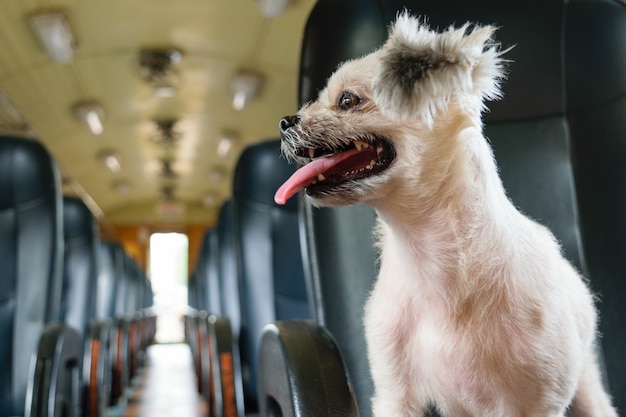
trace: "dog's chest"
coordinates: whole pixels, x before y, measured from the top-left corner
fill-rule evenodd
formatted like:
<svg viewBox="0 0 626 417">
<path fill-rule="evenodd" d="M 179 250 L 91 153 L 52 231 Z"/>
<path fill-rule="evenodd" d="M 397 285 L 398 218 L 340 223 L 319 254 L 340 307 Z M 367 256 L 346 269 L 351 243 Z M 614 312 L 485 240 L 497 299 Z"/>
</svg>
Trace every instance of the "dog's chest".
<svg viewBox="0 0 626 417">
<path fill-rule="evenodd" d="M 455 321 L 445 283 L 453 274 L 462 272 L 446 266 L 453 264 L 440 257 L 416 258 L 404 246 L 388 245 L 384 249 L 379 276 L 374 290 L 366 308 L 366 325 L 368 336 L 368 347 L 371 353 L 386 358 L 380 368 L 395 369 L 404 374 L 399 377 L 414 384 L 412 392 L 431 399 L 444 397 L 452 398 L 476 385 L 473 381 L 478 378 L 475 346 L 475 340 L 468 340 L 468 332 Z M 379 361 L 373 360 L 373 367 Z M 473 395 L 480 397 L 480 392 Z"/>
<path fill-rule="evenodd" d="M 441 280 L 435 276 L 442 273 L 436 266 L 423 263 L 416 265 L 405 257 L 401 256 L 397 258 L 388 257 L 383 261 L 377 283 L 366 308 L 369 333 L 368 343 L 374 344 L 373 349 L 390 349 L 398 361 L 409 362 L 401 365 L 400 369 L 412 369 L 426 377 L 435 375 L 439 378 L 445 375 L 444 368 L 450 365 L 452 347 L 458 348 L 458 338 L 450 327 L 447 307 L 444 303 L 442 291 L 439 287 Z"/>
</svg>

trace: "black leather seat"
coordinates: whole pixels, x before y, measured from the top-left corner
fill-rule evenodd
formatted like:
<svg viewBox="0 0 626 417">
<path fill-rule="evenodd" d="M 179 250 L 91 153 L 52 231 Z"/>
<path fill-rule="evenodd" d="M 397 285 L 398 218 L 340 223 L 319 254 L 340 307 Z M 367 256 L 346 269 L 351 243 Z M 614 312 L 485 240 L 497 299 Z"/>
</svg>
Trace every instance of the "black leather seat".
<svg viewBox="0 0 626 417">
<path fill-rule="evenodd" d="M 65 321 L 78 330 L 84 339 L 88 333 L 95 315 L 97 280 L 99 265 L 98 253 L 99 239 L 99 234 L 95 220 L 88 208 L 79 198 L 65 196 L 63 200 L 64 232 L 64 256 L 62 310 L 62 316 Z"/>
<path fill-rule="evenodd" d="M 146 305 L 147 278 L 140 265 L 128 252 L 124 251 L 124 267 L 121 286 L 118 286 L 119 296 L 124 301 L 119 305 L 118 318 L 118 327 L 121 331 L 124 346 L 126 353 L 125 368 L 127 374 L 124 378 L 124 386 L 130 386 L 142 364 L 147 341 L 144 337 L 145 328 L 151 325 L 152 319 L 151 314 Z"/>
<path fill-rule="evenodd" d="M 130 377 L 129 360 L 129 323 L 127 305 L 127 295 L 129 283 L 129 263 L 128 256 L 119 242 L 113 241 L 102 242 L 103 248 L 101 255 L 102 269 L 99 277 L 98 308 L 98 315 L 106 315 L 113 321 L 113 331 L 112 340 L 113 346 L 112 358 L 111 393 L 109 405 L 113 406 L 117 404 L 124 405 L 124 393 L 129 384 Z M 104 289 L 101 294 L 100 288 Z"/>
<path fill-rule="evenodd" d="M 2 267 L 0 271 L 0 388 L 0 416 L 24 416 L 27 408 L 33 416 L 45 415 L 58 416 L 63 409 L 76 414 L 79 408 L 78 398 L 73 394 L 78 389 L 72 376 L 82 355 L 79 333 L 60 321 L 63 254 L 63 225 L 59 175 L 55 163 L 45 148 L 36 141 L 10 137 L 0 137 L 0 256 Z M 46 372 L 44 366 L 51 367 L 60 370 L 56 376 Z M 32 358 L 36 358 L 34 370 L 31 366 Z M 27 397 L 27 386 L 32 390 Z"/>
<path fill-rule="evenodd" d="M 208 402 L 211 409 L 217 407 L 216 402 L 220 394 L 216 395 L 213 374 L 215 370 L 211 363 L 215 353 L 212 344 L 214 340 L 213 335 L 213 321 L 220 315 L 221 305 L 218 271 L 218 240 L 216 228 L 210 228 L 205 231 L 197 263 L 194 270 L 193 279 L 195 303 L 195 311 L 190 322 L 192 334 L 191 338 L 195 342 L 192 347 L 198 381 L 199 392 L 203 394 Z"/>
<path fill-rule="evenodd" d="M 83 414 L 92 417 L 103 416 L 110 396 L 110 358 L 112 322 L 107 319 L 96 320 L 96 307 L 98 284 L 100 269 L 100 239 L 96 220 L 86 205 L 79 198 L 65 196 L 63 200 L 64 249 L 63 292 L 61 303 L 63 320 L 79 332 L 83 346 L 83 360 L 80 366 L 82 387 L 81 393 Z"/>
<path fill-rule="evenodd" d="M 148 347 L 155 341 L 156 333 L 157 315 L 153 308 L 154 300 L 154 293 L 152 289 L 151 282 L 143 268 L 135 262 L 138 281 L 137 305 L 139 309 L 138 316 L 137 355 L 137 364 L 138 368 L 142 368 L 146 361 Z"/>
<path fill-rule="evenodd" d="M 139 367 L 139 363 L 141 339 L 140 340 L 142 317 L 141 311 L 142 307 L 142 280 L 141 269 L 134 259 L 126 252 L 125 260 L 124 277 L 126 291 L 124 297 L 125 297 L 124 310 L 122 318 L 126 327 L 127 368 L 128 374 L 128 379 L 125 383 L 129 386 Z"/>
<path fill-rule="evenodd" d="M 127 358 L 123 334 L 117 327 L 119 317 L 118 286 L 122 285 L 124 270 L 124 251 L 121 245 L 115 241 L 104 241 L 100 243 L 99 256 L 99 268 L 96 308 L 96 316 L 99 321 L 108 321 L 112 325 L 110 363 L 106 372 L 107 386 L 110 385 L 110 391 L 107 402 L 108 407 L 114 405 L 121 397 L 124 384 L 127 378 L 124 364 Z"/>
<path fill-rule="evenodd" d="M 216 372 L 213 377 L 217 395 L 222 403 L 216 405 L 216 415 L 232 416 L 233 415 L 242 416 L 245 411 L 240 350 L 241 317 L 242 313 L 238 275 L 238 269 L 234 244 L 233 214 L 232 199 L 228 199 L 220 208 L 217 227 L 217 260 L 221 311 L 221 315 L 213 320 L 213 327 L 215 344 L 214 349 L 216 353 L 213 365 Z"/>
<path fill-rule="evenodd" d="M 188 299 L 187 303 L 188 307 L 184 315 L 183 320 L 185 341 L 189 346 L 191 351 L 192 359 L 197 380 L 197 389 L 200 394 L 202 391 L 202 368 L 200 354 L 201 350 L 198 345 L 199 340 L 197 321 L 198 312 L 201 304 L 199 300 L 201 291 L 200 282 L 194 267 L 188 278 Z"/>
<path fill-rule="evenodd" d="M 121 248 L 117 242 L 111 241 L 102 241 L 99 247 L 99 269 L 98 284 L 96 306 L 96 317 L 99 319 L 113 319 L 115 316 L 115 301 L 117 278 L 122 272 L 122 257 Z"/>
<path fill-rule="evenodd" d="M 196 268 L 196 278 L 200 280 L 200 285 L 203 291 L 200 295 L 201 304 L 199 308 L 216 315 L 221 315 L 221 305 L 220 288 L 218 264 L 218 234 L 216 228 L 211 228 L 206 231 L 201 249 L 201 253 L 198 264 Z"/>
<path fill-rule="evenodd" d="M 142 364 L 148 344 L 154 339 L 156 328 L 156 317 L 151 310 L 152 300 L 152 291 L 144 271 L 141 267 L 122 246 L 119 242 L 102 242 L 105 248 L 102 252 L 104 268 L 101 272 L 100 279 L 104 281 L 102 285 L 107 288 L 98 304 L 102 304 L 100 314 L 109 314 L 114 323 L 113 340 L 111 395 L 110 405 L 125 406 L 127 399 L 125 394 Z"/>
<path fill-rule="evenodd" d="M 264 326 L 277 320 L 292 318 L 310 318 L 311 313 L 304 281 L 298 230 L 298 203 L 296 199 L 283 206 L 276 205 L 273 200 L 273 194 L 278 187 L 296 168 L 280 158 L 280 141 L 274 140 L 249 146 L 244 150 L 239 159 L 235 170 L 232 201 L 233 209 L 234 246 L 239 267 L 240 296 L 242 309 L 240 338 L 246 414 L 255 411 L 257 407 L 257 388 L 256 384 L 258 348 Z"/>
<path fill-rule="evenodd" d="M 208 231 L 203 246 L 208 249 L 201 252 L 205 259 L 198 262 L 198 268 L 204 263 L 204 267 L 195 269 L 194 280 L 204 276 L 201 283 L 194 283 L 201 298 L 208 311 L 200 311 L 196 319 L 198 331 L 191 335 L 201 342 L 196 344 L 200 352 L 200 364 L 203 368 L 201 377 L 208 375 L 208 380 L 202 381 L 205 396 L 209 403 L 209 414 L 216 416 L 242 416 L 244 412 L 243 381 L 242 379 L 239 338 L 241 327 L 241 310 L 237 260 L 234 248 L 232 200 L 228 200 L 221 206 L 216 227 Z M 208 272 L 202 273 L 202 269 Z"/>
<path fill-rule="evenodd" d="M 471 21 L 499 26 L 496 36 L 504 48 L 516 46 L 505 55 L 511 62 L 508 67 L 508 80 L 503 84 L 504 100 L 489 104 L 490 111 L 485 114 L 485 131 L 493 146 L 506 190 L 512 199 L 524 212 L 550 227 L 561 242 L 567 257 L 589 277 L 592 289 L 599 293 L 601 345 L 606 365 L 608 384 L 617 408 L 626 410 L 626 309 L 621 297 L 626 291 L 626 264 L 621 252 L 626 245 L 626 116 L 626 38 L 622 35 L 626 22 L 626 5 L 616 0 L 558 0 L 505 3 L 489 0 L 403 1 L 319 0 L 311 13 L 304 33 L 300 78 L 300 104 L 313 99 L 340 62 L 369 53 L 385 41 L 388 27 L 398 12 L 406 8 L 414 14 L 426 16 L 431 26 L 442 28 Z M 308 268 L 318 320 L 337 340 L 356 394 L 361 415 L 371 416 L 369 400 L 373 392 L 366 359 L 359 345 L 363 339 L 360 317 L 365 294 L 377 272 L 373 257 L 367 253 L 371 241 L 361 231 L 369 229 L 367 209 L 362 207 L 317 210 L 307 207 L 305 216 Z M 302 381 L 279 381 L 261 381 L 267 401 L 261 414 L 276 406 L 296 415 L 305 415 L 293 402 L 312 396 L 311 391 L 302 391 Z M 267 351 L 262 353 L 269 366 L 280 366 L 296 373 L 298 365 L 276 349 L 286 350 L 291 342 L 285 342 L 295 331 L 275 326 L 267 335 Z M 331 400 L 343 404 L 345 415 L 355 415 L 354 406 L 347 391 L 344 398 Z M 320 415 L 327 415 L 328 401 L 311 401 Z M 357 293 L 348 291 L 357 284 Z"/>
</svg>

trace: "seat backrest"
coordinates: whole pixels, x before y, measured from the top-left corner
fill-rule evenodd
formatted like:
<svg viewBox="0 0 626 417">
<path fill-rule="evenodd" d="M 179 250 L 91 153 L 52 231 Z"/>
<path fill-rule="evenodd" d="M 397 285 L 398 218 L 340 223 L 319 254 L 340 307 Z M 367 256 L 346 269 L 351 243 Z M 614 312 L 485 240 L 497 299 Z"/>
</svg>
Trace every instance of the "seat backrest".
<svg viewBox="0 0 626 417">
<path fill-rule="evenodd" d="M 96 311 L 96 296 L 99 267 L 99 234 L 94 216 L 80 198 L 65 196 L 63 200 L 64 234 L 64 253 L 62 309 L 62 319 L 79 332 L 84 339 L 95 317 Z"/>
<path fill-rule="evenodd" d="M 233 221 L 235 250 L 237 256 L 242 312 L 241 349 L 246 405 L 246 412 L 254 410 L 257 402 L 256 373 L 257 352 L 262 331 L 266 324 L 282 319 L 311 317 L 303 275 L 298 227 L 298 201 L 293 201 L 283 206 L 276 205 L 273 200 L 274 191 L 296 169 L 280 157 L 280 140 L 273 140 L 249 146 L 244 151 L 238 161 L 235 171 L 233 187 Z"/>
<path fill-rule="evenodd" d="M 2 136 L 0 140 L 0 265 L 0 367 L 0 416 L 23 415 L 30 365 L 45 323 L 59 320 L 62 274 L 63 236 L 62 201 L 60 190 L 60 176 L 52 157 L 40 143 L 31 140 Z"/>
<path fill-rule="evenodd" d="M 139 271 L 140 268 L 134 259 L 128 254 L 125 255 L 125 269 L 124 276 L 126 284 L 124 314 L 130 319 L 134 318 L 135 314 L 140 310 L 141 293 Z"/>
<path fill-rule="evenodd" d="M 122 249 L 118 242 L 110 241 L 103 241 L 99 246 L 99 269 L 96 308 L 96 317 L 100 319 L 112 319 L 116 317 L 116 287 L 123 270 L 123 266 Z"/>
<path fill-rule="evenodd" d="M 217 227 L 218 255 L 218 269 L 219 285 L 221 297 L 222 314 L 229 319 L 231 326 L 234 340 L 238 342 L 241 325 L 241 310 L 239 288 L 237 270 L 237 262 L 234 248 L 233 227 L 232 199 L 228 199 L 220 208 Z"/>
<path fill-rule="evenodd" d="M 510 197 L 525 213 L 550 227 L 560 241 L 568 258 L 589 277 L 592 289 L 600 294 L 600 330 L 609 383 L 617 408 L 626 409 L 626 326 L 626 308 L 621 299 L 626 290 L 626 262 L 621 252 L 626 245 L 626 80 L 626 39 L 623 35 L 626 24 L 626 5 L 616 0 L 557 0 L 504 3 L 491 0 L 458 1 L 454 0 L 431 1 L 319 0 L 314 7 L 306 25 L 301 56 L 300 83 L 300 104 L 313 99 L 340 62 L 366 54 L 384 44 L 389 24 L 402 9 L 424 16 L 432 27 L 445 28 L 468 21 L 497 25 L 496 38 L 504 48 L 515 46 L 505 54 L 508 60 L 508 79 L 503 85 L 504 99 L 487 105 L 491 110 L 485 114 L 485 132 L 493 146 L 504 184 Z M 337 283 L 338 279 L 372 281 L 376 272 L 375 256 L 347 257 L 341 265 L 332 264 L 334 258 L 321 256 L 318 242 L 329 241 L 352 246 L 351 253 L 362 253 L 369 242 L 357 233 L 352 240 L 341 233 L 337 223 L 345 224 L 361 209 L 353 207 L 337 213 L 331 209 L 309 210 L 308 219 L 313 245 L 319 251 L 308 267 L 315 288 L 349 287 L 351 282 Z M 359 334 L 361 323 L 351 324 L 330 312 L 335 304 L 351 302 L 358 308 L 363 303 L 362 299 L 343 298 L 343 292 L 317 290 L 330 300 L 316 301 L 317 313 L 341 344 L 341 335 L 350 326 L 360 326 L 349 330 Z M 368 373 L 362 352 L 348 344 L 342 346 L 350 371 L 363 415 L 369 415 L 370 382 L 354 376 Z M 370 262 L 369 274 L 358 277 L 345 271 L 363 267 L 362 262 Z M 334 227 L 317 224 L 329 220 L 335 222 Z"/>
<path fill-rule="evenodd" d="M 200 290 L 199 294 L 199 300 L 200 304 L 198 308 L 212 314 L 218 315 L 222 314 L 220 286 L 218 264 L 218 233 L 216 228 L 213 227 L 206 230 L 201 248 L 201 251 L 195 271 L 195 277 L 198 281 L 197 284 Z"/>
<path fill-rule="evenodd" d="M 368 207 L 361 205 L 338 208 L 315 208 L 305 203 L 302 208 L 302 220 L 303 230 L 302 237 L 303 260 L 307 285 L 311 288 L 311 301 L 317 321 L 331 332 L 339 346 L 354 389 L 361 416 L 369 416 L 369 402 L 374 389 L 368 365 L 366 345 L 362 322 L 364 304 L 371 290 L 378 271 L 376 260 L 378 255 L 374 246 L 374 236 L 372 229 L 375 222 L 375 212 Z"/>
</svg>

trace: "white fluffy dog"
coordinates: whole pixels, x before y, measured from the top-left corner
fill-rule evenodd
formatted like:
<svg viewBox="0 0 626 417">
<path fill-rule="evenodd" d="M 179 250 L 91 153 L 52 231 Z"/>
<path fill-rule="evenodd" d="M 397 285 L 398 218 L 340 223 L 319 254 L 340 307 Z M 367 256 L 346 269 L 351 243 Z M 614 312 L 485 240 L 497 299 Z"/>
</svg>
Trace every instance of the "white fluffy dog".
<svg viewBox="0 0 626 417">
<path fill-rule="evenodd" d="M 485 100 L 497 99 L 504 58 L 492 38 L 494 27 L 467 26 L 438 33 L 406 13 L 398 17 L 384 46 L 367 56 L 345 63 L 334 73 L 316 101 L 303 106 L 297 115 L 280 120 L 284 155 L 304 165 L 276 193 L 275 200 L 279 205 L 303 188 L 313 204 L 331 206 L 364 203 L 377 210 L 380 257 L 380 274 L 366 307 L 365 323 L 371 369 L 375 385 L 373 409 L 377 417 L 422 416 L 432 404 L 445 416 L 508 417 L 586 416 L 618 416 L 602 386 L 593 346 L 597 320 L 592 295 L 576 270 L 565 260 L 551 232 L 520 213 L 507 197 L 489 146 L 482 133 L 481 115 Z"/>
</svg>

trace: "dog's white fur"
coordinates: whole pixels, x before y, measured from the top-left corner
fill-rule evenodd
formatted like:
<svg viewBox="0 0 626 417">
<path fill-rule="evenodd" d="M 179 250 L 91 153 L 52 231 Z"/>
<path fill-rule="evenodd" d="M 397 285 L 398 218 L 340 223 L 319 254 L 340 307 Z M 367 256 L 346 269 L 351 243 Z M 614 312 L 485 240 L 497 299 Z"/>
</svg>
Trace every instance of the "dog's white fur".
<svg viewBox="0 0 626 417">
<path fill-rule="evenodd" d="M 398 156 L 386 171 L 311 198 L 314 204 L 331 206 L 362 202 L 374 207 L 378 214 L 378 238 L 381 255 L 379 276 L 366 307 L 365 324 L 372 375 L 376 386 L 373 407 L 375 417 L 422 416 L 431 404 L 445 416 L 505 417 L 564 416 L 569 407 L 569 415 L 616 417 L 610 398 L 603 389 L 593 347 L 596 319 L 593 297 L 580 275 L 564 258 L 551 232 L 520 213 L 506 196 L 489 144 L 482 134 L 481 115 L 485 100 L 499 97 L 503 58 L 492 38 L 495 28 L 477 26 L 434 32 L 412 15 L 399 15 L 384 46 L 368 56 L 343 64 L 331 78 L 316 102 L 304 106 L 299 113 L 301 120 L 284 153 L 297 146 L 318 146 L 325 139 L 332 148 L 348 138 L 378 135 L 390 139 Z M 336 96 L 347 89 L 363 99 L 357 112 L 337 112 Z"/>
</svg>

